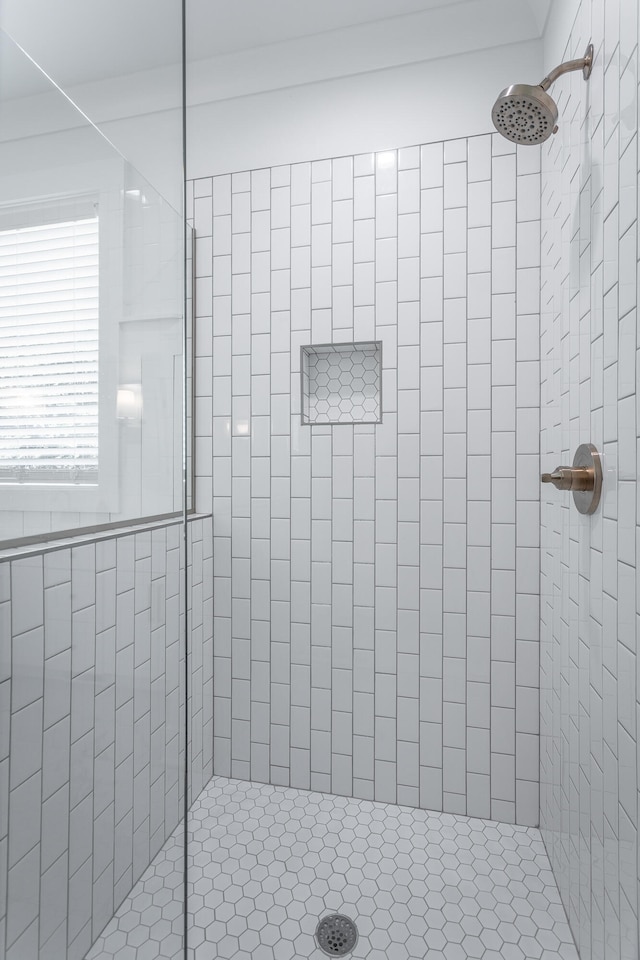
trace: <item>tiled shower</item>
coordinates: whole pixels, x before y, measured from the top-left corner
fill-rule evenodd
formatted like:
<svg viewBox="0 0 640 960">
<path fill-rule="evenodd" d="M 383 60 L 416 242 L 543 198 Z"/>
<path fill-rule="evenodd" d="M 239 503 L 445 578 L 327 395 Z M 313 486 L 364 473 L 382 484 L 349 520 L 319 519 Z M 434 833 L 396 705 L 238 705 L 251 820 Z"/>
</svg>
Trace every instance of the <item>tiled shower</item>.
<svg viewBox="0 0 640 960">
<path fill-rule="evenodd" d="M 95 194 L 101 227 L 99 307 L 111 332 L 99 340 L 102 401 L 116 423 L 114 434 L 101 413 L 99 438 L 122 474 L 99 488 L 100 507 L 29 506 L 29 494 L 0 483 L 0 934 L 0 960 L 320 960 L 328 954 L 375 960 L 637 960 L 640 938 L 638 723 L 638 404 L 638 10 L 631 0 L 553 0 L 539 43 L 541 72 L 595 44 L 593 74 L 571 73 L 557 81 L 558 132 L 540 146 L 516 146 L 486 124 L 445 137 L 417 127 L 411 143 L 352 136 L 341 153 L 264 144 L 264 162 L 225 167 L 225 140 L 208 158 L 202 117 L 204 61 L 187 62 L 187 139 L 184 207 L 162 194 L 64 109 L 70 140 L 46 140 L 50 158 L 76 151 L 72 175 Z M 539 480 L 590 441 L 603 456 L 603 499 L 592 517 L 577 513 L 571 495 Z M 12 170 L 0 208 L 0 245 L 15 228 L 28 174 Z M 69 192 L 67 177 L 34 163 L 38 197 Z M 182 137 L 178 73 L 164 109 L 174 146 Z M 127 126 L 104 126 L 125 154 Z M 0 270 L 0 392 L 5 310 Z M 91 88 L 77 90 L 79 106 L 91 117 Z M 23 141 L 0 140 L 13 164 Z M 1 33 L 8 63 L 22 51 Z M 154 119 L 149 142 L 165 135 Z M 0 412 L 0 459 L 7 446 Z M 540 79 L 505 74 L 503 83 Z M 184 221 L 192 246 L 180 249 Z"/>
<path fill-rule="evenodd" d="M 538 823 L 539 419 L 540 151 L 520 151 L 497 134 L 193 181 L 193 210 L 196 229 L 196 323 L 211 328 L 212 336 L 196 341 L 196 363 L 213 372 L 197 384 L 196 442 L 208 455 L 199 459 L 200 498 L 210 475 L 215 534 L 215 772 L 221 775 L 526 824 Z M 304 424 L 300 384 L 301 351 L 310 344 L 355 342 L 380 342 L 382 361 L 382 423 Z"/>
</svg>

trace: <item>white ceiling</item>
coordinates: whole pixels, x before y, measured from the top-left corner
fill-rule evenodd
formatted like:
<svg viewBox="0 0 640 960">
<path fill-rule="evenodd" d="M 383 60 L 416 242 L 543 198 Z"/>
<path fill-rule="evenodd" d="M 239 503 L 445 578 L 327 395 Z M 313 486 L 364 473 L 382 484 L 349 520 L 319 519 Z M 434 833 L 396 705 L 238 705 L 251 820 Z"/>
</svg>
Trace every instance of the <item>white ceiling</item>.
<svg viewBox="0 0 640 960">
<path fill-rule="evenodd" d="M 330 31 L 442 7 L 452 7 L 463 0 L 320 0 L 235 0 L 225 3 L 216 3 L 211 0 L 187 0 L 188 28 L 188 56 L 191 61 L 242 51 L 295 38 L 307 37 Z M 514 16 L 520 15 L 518 8 L 528 4 L 529 0 L 514 0 Z M 474 0 L 480 8 L 485 0 Z"/>
<path fill-rule="evenodd" d="M 476 50 L 492 45 L 491 38 L 501 25 L 492 22 L 492 0 L 187 0 L 187 54 L 189 61 L 217 60 L 260 48 L 265 58 L 268 54 L 267 46 L 286 43 L 292 49 L 296 40 L 322 37 L 330 56 L 331 41 L 351 38 L 357 43 L 358 27 L 387 21 L 395 36 L 404 28 L 409 35 L 431 13 L 436 17 L 454 13 L 459 5 L 464 14 L 449 32 L 446 55 L 455 54 L 458 38 L 461 53 L 469 50 L 471 32 Z M 62 88 L 178 64 L 180 57 L 180 0 L 0 0 L 0 24 Z M 510 30 L 525 40 L 541 36 L 551 0 L 511 0 L 509 6 Z"/>
<path fill-rule="evenodd" d="M 179 62 L 181 57 L 181 5 L 179 0 L 53 0 L 0 0 L 0 26 L 63 88 L 74 85 L 142 71 Z"/>
</svg>

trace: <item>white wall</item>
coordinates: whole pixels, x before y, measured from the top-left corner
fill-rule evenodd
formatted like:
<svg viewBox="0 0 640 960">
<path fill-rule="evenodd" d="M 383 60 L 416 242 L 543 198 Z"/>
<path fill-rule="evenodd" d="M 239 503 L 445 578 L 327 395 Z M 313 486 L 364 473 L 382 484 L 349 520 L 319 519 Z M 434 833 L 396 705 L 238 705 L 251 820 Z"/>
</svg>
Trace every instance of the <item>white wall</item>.
<svg viewBox="0 0 640 960">
<path fill-rule="evenodd" d="M 640 718 L 638 651 L 640 600 L 637 565 L 640 542 L 638 486 L 638 330 L 637 317 L 640 231 L 638 216 L 638 7 L 636 1 L 567 0 L 552 11 L 545 66 L 582 55 L 590 38 L 596 47 L 593 73 L 587 84 L 579 73 L 560 79 L 552 91 L 560 107 L 559 133 L 542 150 L 542 453 L 544 470 L 571 462 L 577 445 L 592 441 L 604 455 L 605 477 L 602 504 L 593 517 L 578 515 L 568 494 L 545 488 L 542 505 L 541 668 L 541 829 L 582 960 L 636 960 L 639 953 L 638 818 L 638 725 Z"/>
<path fill-rule="evenodd" d="M 194 103 L 188 111 L 187 143 L 188 147 L 187 175 L 190 179 L 261 167 L 334 157 L 491 132 L 490 110 L 499 91 L 512 82 L 537 82 L 543 77 L 541 42 L 533 40 L 509 45 L 313 83 L 272 90 L 266 93 Z M 192 67 L 193 80 L 188 86 L 190 101 L 204 101 L 208 81 L 213 94 L 217 84 L 197 72 L 197 64 Z"/>
<path fill-rule="evenodd" d="M 188 132 L 187 177 L 194 178 L 241 170 L 486 133 L 491 131 L 489 111 L 497 93 L 511 81 L 535 82 L 542 77 L 542 46 L 533 15 L 528 18 L 519 7 L 510 14 L 507 0 L 490 0 L 490 6 L 470 2 L 329 33 L 190 62 L 187 70 Z M 180 76 L 176 64 L 148 65 L 137 72 L 129 49 L 125 75 L 67 82 L 71 73 L 49 55 L 44 29 L 36 29 L 19 2 L 12 0 L 1 20 L 63 87 L 129 161 L 178 210 L 181 205 L 180 171 L 182 162 Z M 38 114 L 39 134 L 59 127 L 56 112 L 44 98 Z M 24 123 L 23 116 L 35 113 L 32 105 L 25 111 L 17 100 L 14 122 Z M 92 73 L 84 60 L 76 72 Z M 29 0 L 32 11 L 42 1 Z"/>
<path fill-rule="evenodd" d="M 129 162 L 179 211 L 182 203 L 182 56 L 181 3 L 172 0 L 94 0 L 89 5 L 81 0 L 59 0 L 54 5 L 45 0 L 2 0 L 0 7 L 0 26 L 73 101 L 102 131 Z M 33 115 L 33 104 L 20 111 L 20 101 L 42 95 L 42 87 L 34 67 L 15 76 L 9 62 L 9 72 L 3 76 L 3 111 L 9 96 L 15 98 L 19 112 Z M 48 132 L 57 121 L 56 111 L 50 112 L 45 97 L 39 115 L 40 133 Z"/>
</svg>

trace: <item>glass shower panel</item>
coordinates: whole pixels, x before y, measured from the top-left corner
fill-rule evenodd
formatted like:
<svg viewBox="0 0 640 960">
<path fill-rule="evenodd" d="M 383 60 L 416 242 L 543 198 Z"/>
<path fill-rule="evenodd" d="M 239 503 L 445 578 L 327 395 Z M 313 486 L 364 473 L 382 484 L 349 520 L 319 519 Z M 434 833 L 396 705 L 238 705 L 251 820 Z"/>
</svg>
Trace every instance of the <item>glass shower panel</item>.
<svg viewBox="0 0 640 960">
<path fill-rule="evenodd" d="M 181 514 L 183 489 L 183 370 L 184 246 L 182 217 L 73 105 L 5 34 L 2 43 L 0 121 L 0 528 L 0 545 L 146 518 Z"/>
<path fill-rule="evenodd" d="M 0 955 L 7 960 L 96 960 L 160 956 L 178 959 L 184 955 L 183 844 L 186 749 L 186 544 L 184 514 L 184 230 L 182 216 L 105 138 L 5 32 L 0 32 Z M 136 921 L 120 905 L 135 901 Z M 58 539 L 63 530 L 82 535 Z"/>
</svg>

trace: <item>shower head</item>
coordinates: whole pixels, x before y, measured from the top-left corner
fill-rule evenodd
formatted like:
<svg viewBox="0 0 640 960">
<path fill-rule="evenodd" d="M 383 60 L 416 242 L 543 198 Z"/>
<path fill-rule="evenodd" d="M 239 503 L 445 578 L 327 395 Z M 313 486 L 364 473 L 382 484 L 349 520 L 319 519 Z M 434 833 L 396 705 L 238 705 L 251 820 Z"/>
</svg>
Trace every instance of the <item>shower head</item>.
<svg viewBox="0 0 640 960">
<path fill-rule="evenodd" d="M 522 144 L 538 144 L 543 142 L 557 130 L 558 109 L 555 102 L 540 85 L 514 84 L 502 91 L 492 109 L 492 120 L 498 132 L 511 141 Z"/>
<path fill-rule="evenodd" d="M 492 118 L 495 128 L 506 138 L 516 143 L 527 145 L 539 144 L 547 140 L 557 129 L 558 109 L 554 100 L 546 91 L 561 74 L 576 70 L 582 70 L 585 81 L 590 76 L 593 60 L 593 45 L 589 44 L 584 57 L 578 60 L 568 61 L 555 68 L 539 85 L 517 84 L 508 87 L 501 92 L 492 109 Z"/>
</svg>

